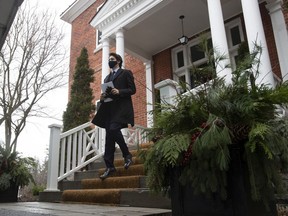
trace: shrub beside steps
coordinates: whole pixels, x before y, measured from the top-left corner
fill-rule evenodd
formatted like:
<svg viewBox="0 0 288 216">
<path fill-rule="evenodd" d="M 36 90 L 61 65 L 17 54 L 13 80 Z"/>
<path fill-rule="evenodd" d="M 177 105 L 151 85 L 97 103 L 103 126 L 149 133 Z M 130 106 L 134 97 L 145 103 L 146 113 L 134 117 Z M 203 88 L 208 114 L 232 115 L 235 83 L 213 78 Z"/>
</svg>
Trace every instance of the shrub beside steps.
<svg viewBox="0 0 288 216">
<path fill-rule="evenodd" d="M 145 180 L 146 180 L 143 163 L 137 156 L 137 149 L 130 151 L 133 156 L 133 164 L 126 170 L 123 166 L 124 162 L 121 151 L 117 150 L 115 154 L 115 160 L 114 164 L 117 171 L 103 181 L 98 177 L 106 170 L 103 161 L 94 163 L 89 169 L 89 171 L 79 172 L 74 176 L 74 181 L 63 181 L 61 185 L 63 190 L 62 199 L 63 202 L 93 204 L 102 204 L 115 205 L 139 207 L 158 208 L 171 209 L 171 201 L 166 197 L 159 195 L 152 194 L 147 187 Z M 147 148 L 146 144 L 141 146 L 141 148 Z"/>
</svg>

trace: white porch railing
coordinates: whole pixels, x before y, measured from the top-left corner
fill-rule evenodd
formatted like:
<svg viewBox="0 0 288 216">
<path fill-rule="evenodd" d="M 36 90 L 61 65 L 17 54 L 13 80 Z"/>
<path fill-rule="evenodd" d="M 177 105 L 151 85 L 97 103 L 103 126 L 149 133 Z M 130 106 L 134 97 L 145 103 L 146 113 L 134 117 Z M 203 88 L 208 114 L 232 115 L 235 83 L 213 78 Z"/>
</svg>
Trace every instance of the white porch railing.
<svg viewBox="0 0 288 216">
<path fill-rule="evenodd" d="M 105 137 L 105 130 L 95 126 L 90 122 L 86 123 L 68 131 L 61 133 L 61 125 L 50 125 L 50 132 L 49 155 L 47 181 L 47 189 L 44 191 L 58 191 L 58 182 L 70 176 L 77 171 L 83 168 L 92 162 L 102 157 L 104 153 Z M 145 128 L 137 125 L 136 126 L 123 130 L 124 137 L 128 146 L 137 146 L 142 143 L 146 142 Z"/>
</svg>

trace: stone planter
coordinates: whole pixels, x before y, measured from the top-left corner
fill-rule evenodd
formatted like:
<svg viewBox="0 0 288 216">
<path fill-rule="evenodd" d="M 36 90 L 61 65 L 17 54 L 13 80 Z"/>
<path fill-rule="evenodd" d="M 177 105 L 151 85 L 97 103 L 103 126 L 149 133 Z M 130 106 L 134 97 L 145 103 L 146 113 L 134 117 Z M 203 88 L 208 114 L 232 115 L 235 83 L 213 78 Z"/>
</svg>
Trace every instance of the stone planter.
<svg viewBox="0 0 288 216">
<path fill-rule="evenodd" d="M 13 182 L 13 184 L 12 182 L 10 188 L 7 189 L 3 191 L 0 191 L 0 203 L 9 202 L 17 202 L 18 198 L 18 191 L 19 187 Z"/>
<path fill-rule="evenodd" d="M 181 168 L 173 168 L 170 175 L 171 197 L 172 215 L 175 216 L 243 216 L 254 216 L 258 215 L 265 216 L 277 216 L 276 206 L 274 201 L 271 201 L 270 210 L 268 212 L 263 204 L 251 200 L 248 183 L 248 174 L 245 170 L 245 165 L 240 157 L 240 149 L 238 145 L 233 145 L 233 148 L 230 149 L 231 163 L 230 169 L 228 173 L 228 189 L 227 187 L 228 197 L 224 202 L 217 193 L 210 199 L 209 199 L 203 195 L 195 195 L 191 186 L 187 185 L 184 186 L 180 184 L 178 180 L 181 173 Z"/>
</svg>

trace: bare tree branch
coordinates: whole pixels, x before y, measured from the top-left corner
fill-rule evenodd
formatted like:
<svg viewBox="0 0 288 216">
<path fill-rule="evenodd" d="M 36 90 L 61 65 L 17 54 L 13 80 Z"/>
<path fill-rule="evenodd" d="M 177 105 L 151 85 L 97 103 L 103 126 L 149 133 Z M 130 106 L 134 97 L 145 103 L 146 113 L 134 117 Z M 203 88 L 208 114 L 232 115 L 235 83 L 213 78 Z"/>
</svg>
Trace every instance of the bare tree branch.
<svg viewBox="0 0 288 216">
<path fill-rule="evenodd" d="M 27 118 L 34 116 L 43 117 L 47 117 L 47 114 L 39 103 L 47 93 L 65 85 L 65 80 L 67 70 L 65 66 L 66 51 L 62 44 L 64 34 L 57 27 L 55 23 L 55 17 L 47 11 L 39 13 L 37 7 L 31 8 L 26 4 L 22 4 L 24 5 L 20 8 L 8 35 L 5 43 L 0 53 L 0 126 L 4 126 L 5 134 L 5 140 L 6 148 L 12 151 L 16 151 L 18 137 L 26 126 Z"/>
</svg>

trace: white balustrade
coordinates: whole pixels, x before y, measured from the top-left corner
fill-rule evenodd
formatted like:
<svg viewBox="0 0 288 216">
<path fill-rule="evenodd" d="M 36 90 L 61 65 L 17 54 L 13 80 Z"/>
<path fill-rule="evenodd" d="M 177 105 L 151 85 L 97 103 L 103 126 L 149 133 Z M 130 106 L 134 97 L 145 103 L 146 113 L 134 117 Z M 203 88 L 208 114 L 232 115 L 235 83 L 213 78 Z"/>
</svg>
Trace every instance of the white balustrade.
<svg viewBox="0 0 288 216">
<path fill-rule="evenodd" d="M 87 166 L 90 163 L 102 157 L 104 153 L 105 137 L 105 130 L 95 126 L 90 122 L 86 123 L 68 131 L 61 133 L 61 126 L 51 125 L 50 128 L 50 140 L 49 155 L 48 168 L 47 187 L 46 191 L 57 191 L 58 182 L 68 177 Z M 137 125 L 127 129 L 124 137 L 128 146 L 136 146 L 147 141 L 145 133 L 145 128 Z"/>
</svg>

